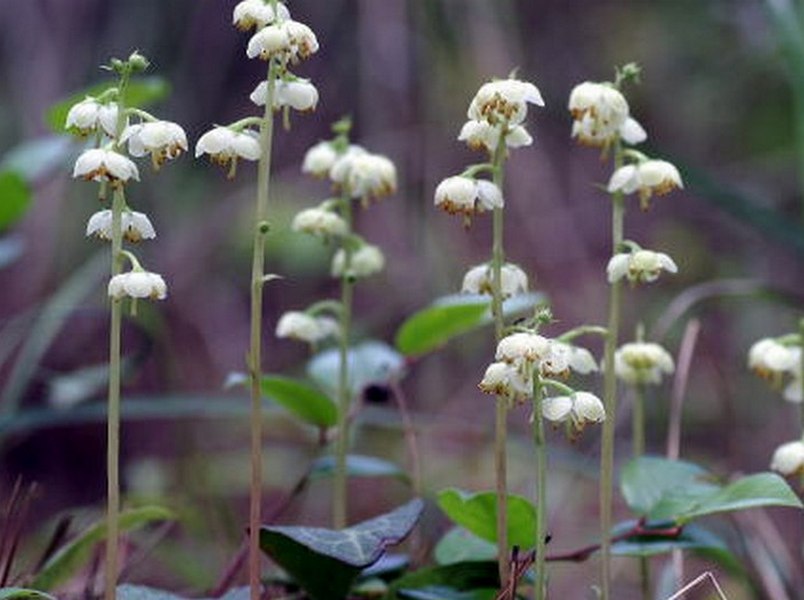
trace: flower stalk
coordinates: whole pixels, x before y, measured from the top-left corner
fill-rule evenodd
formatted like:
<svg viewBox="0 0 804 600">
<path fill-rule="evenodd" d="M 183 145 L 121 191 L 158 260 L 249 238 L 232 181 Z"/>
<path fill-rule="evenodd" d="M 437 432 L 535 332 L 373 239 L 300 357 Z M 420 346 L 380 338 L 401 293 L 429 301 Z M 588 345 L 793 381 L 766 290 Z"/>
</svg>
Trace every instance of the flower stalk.
<svg viewBox="0 0 804 600">
<path fill-rule="evenodd" d="M 547 581 L 545 565 L 546 535 L 547 479 L 547 451 L 542 404 L 543 389 L 541 376 L 538 369 L 534 369 L 533 378 L 533 437 L 536 455 L 536 521 L 535 558 L 534 567 L 535 573 L 534 600 L 543 600 L 546 596 L 546 585 Z"/>
</svg>

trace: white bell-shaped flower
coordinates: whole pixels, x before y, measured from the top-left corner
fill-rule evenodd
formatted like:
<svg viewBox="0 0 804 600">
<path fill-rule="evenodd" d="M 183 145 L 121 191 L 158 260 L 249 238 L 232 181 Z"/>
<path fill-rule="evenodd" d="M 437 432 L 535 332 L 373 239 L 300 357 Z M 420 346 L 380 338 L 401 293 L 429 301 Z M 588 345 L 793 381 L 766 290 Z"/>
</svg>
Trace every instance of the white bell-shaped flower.
<svg viewBox="0 0 804 600">
<path fill-rule="evenodd" d="M 458 141 L 464 141 L 468 147 L 474 150 L 484 150 L 489 153 L 493 153 L 496 149 L 499 142 L 501 130 L 500 126 L 495 126 L 484 120 L 469 120 L 463 126 L 458 137 Z M 528 146 L 533 143 L 533 139 L 526 129 L 520 125 L 506 129 L 505 141 L 507 148 L 516 148 Z"/>
<path fill-rule="evenodd" d="M 331 211 L 320 208 L 310 208 L 299 212 L 294 218 L 291 224 L 292 230 L 326 238 L 345 236 L 348 232 L 348 227 L 346 222 L 337 214 Z"/>
<path fill-rule="evenodd" d="M 280 338 L 289 338 L 313 344 L 317 343 L 327 338 L 339 335 L 340 325 L 335 319 L 325 316 L 314 316 L 298 311 L 290 311 L 283 314 L 278 321 L 275 334 Z"/>
<path fill-rule="evenodd" d="M 613 283 L 625 277 L 632 283 L 647 283 L 657 280 L 662 270 L 672 273 L 677 273 L 678 269 L 676 264 L 670 256 L 664 253 L 641 249 L 632 252 L 615 254 L 610 260 L 607 266 L 608 282 Z"/>
<path fill-rule="evenodd" d="M 139 212 L 126 210 L 121 213 L 121 227 L 123 238 L 130 242 L 135 243 L 145 239 L 152 239 L 156 237 L 155 229 L 146 214 Z M 112 240 L 112 210 L 106 209 L 95 213 L 89 218 L 86 229 L 87 237 L 94 236 L 102 240 Z"/>
<path fill-rule="evenodd" d="M 801 351 L 800 347 L 784 345 L 772 338 L 763 338 L 753 344 L 749 350 L 748 359 L 748 365 L 750 369 L 763 378 L 770 379 L 787 372 L 792 373 L 797 370 Z"/>
<path fill-rule="evenodd" d="M 111 137 L 115 137 L 118 117 L 118 105 L 114 103 L 100 104 L 96 99 L 89 97 L 72 106 L 68 112 L 65 123 L 65 128 L 81 135 L 88 135 L 99 130 Z"/>
<path fill-rule="evenodd" d="M 259 58 L 263 60 L 269 60 L 275 57 L 279 57 L 285 62 L 294 63 L 301 59 L 308 57 L 317 51 L 319 47 L 317 39 L 313 31 L 306 25 L 291 19 L 287 19 L 267 26 L 256 32 L 249 41 L 247 48 L 247 57 L 252 58 Z"/>
<path fill-rule="evenodd" d="M 450 214 L 460 214 L 468 217 L 498 208 L 502 208 L 504 204 L 502 192 L 492 181 L 480 180 L 463 176 L 451 176 L 440 182 L 435 191 L 434 201 L 435 205 Z"/>
<path fill-rule="evenodd" d="M 464 293 L 493 295 L 493 270 L 490 264 L 486 263 L 471 268 L 464 276 L 461 291 Z M 501 296 L 507 298 L 528 292 L 528 278 L 525 272 L 518 266 L 512 263 L 506 263 L 501 266 Z"/>
<path fill-rule="evenodd" d="M 126 182 L 131 179 L 139 181 L 139 172 L 134 162 L 121 154 L 110 150 L 97 148 L 86 150 L 81 153 L 74 164 L 73 177 L 91 181 L 110 181 L 115 186 Z"/>
<path fill-rule="evenodd" d="M 302 172 L 318 177 L 323 177 L 327 176 L 338 158 L 338 154 L 330 142 L 326 141 L 321 141 L 310 148 L 305 154 L 302 165 Z"/>
<path fill-rule="evenodd" d="M 487 368 L 483 378 L 478 386 L 483 392 L 509 398 L 522 400 L 532 396 L 532 385 L 530 372 L 525 372 L 506 362 L 493 362 Z"/>
<path fill-rule="evenodd" d="M 655 343 L 633 342 L 625 344 L 616 350 L 614 358 L 616 376 L 624 382 L 632 385 L 659 384 L 665 375 L 673 373 L 675 366 L 672 356 L 661 346 Z"/>
<path fill-rule="evenodd" d="M 167 298 L 167 287 L 165 282 L 161 275 L 154 273 L 136 269 L 129 272 L 119 274 L 112 277 L 109 282 L 108 287 L 108 295 L 113 299 L 118 300 L 127 296 L 133 298 L 140 299 L 145 298 L 153 300 L 159 300 Z"/>
<path fill-rule="evenodd" d="M 331 273 L 333 277 L 342 277 L 345 275 L 350 278 L 359 279 L 365 278 L 381 272 L 385 265 L 385 259 L 383 254 L 379 248 L 373 245 L 365 244 L 351 254 L 348 271 L 346 267 L 346 253 L 343 249 L 339 249 L 333 257 L 331 269 Z"/>
<path fill-rule="evenodd" d="M 276 12 L 271 3 L 264 0 L 243 0 L 236 5 L 233 11 L 233 25 L 242 31 L 247 31 L 253 28 L 260 29 L 275 22 L 290 19 L 290 14 L 286 6 L 279 1 L 276 5 Z"/>
<path fill-rule="evenodd" d="M 664 195 L 677 188 L 683 188 L 683 183 L 679 172 L 675 166 L 667 161 L 654 159 L 621 167 L 613 173 L 608 184 L 607 189 L 610 193 L 621 192 L 625 194 L 639 193 L 641 206 L 645 211 L 649 206 L 649 201 L 653 194 Z"/>
<path fill-rule="evenodd" d="M 366 155 L 368 152 L 361 146 L 356 144 L 352 144 L 343 152 L 338 154 L 329 171 L 329 179 L 340 188 L 348 184 L 348 179 L 353 163 L 358 157 Z"/>
<path fill-rule="evenodd" d="M 601 423 L 606 419 L 606 413 L 603 403 L 598 397 L 591 393 L 582 391 L 578 391 L 566 396 L 549 397 L 542 400 L 542 414 L 545 419 L 556 423 L 569 422 L 576 434 L 581 432 L 588 423 Z"/>
<path fill-rule="evenodd" d="M 486 121 L 493 125 L 503 122 L 512 125 L 519 125 L 525 120 L 527 113 L 527 104 L 533 104 L 539 106 L 544 106 L 544 101 L 538 88 L 532 83 L 514 79 L 506 79 L 489 82 L 481 87 L 471 102 L 467 114 L 468 119 L 478 121 Z"/>
<path fill-rule="evenodd" d="M 175 123 L 167 121 L 157 121 L 131 125 L 124 130 L 121 136 L 121 142 L 128 142 L 129 153 L 135 157 L 141 157 L 150 154 L 154 168 L 158 170 L 164 162 L 177 158 L 182 152 L 186 152 L 188 148 L 186 135 L 182 127 Z"/>
<path fill-rule="evenodd" d="M 350 163 L 347 179 L 347 186 L 353 198 L 370 199 L 378 199 L 396 192 L 397 186 L 397 176 L 396 169 L 392 161 L 386 157 L 378 154 L 366 153 L 354 157 Z"/>
<path fill-rule="evenodd" d="M 641 141 L 643 130 L 636 121 L 626 124 L 629 117 L 629 106 L 621 92 L 607 84 L 586 81 L 574 87 L 569 97 L 568 108 L 573 118 L 572 137 L 577 138 L 581 144 L 598 147 L 606 147 L 623 134 L 630 140 Z"/>
<path fill-rule="evenodd" d="M 799 440 L 783 444 L 776 449 L 771 460 L 770 469 L 778 472 L 785 476 L 791 476 L 804 475 L 804 441 Z"/>
<path fill-rule="evenodd" d="M 310 112 L 316 109 L 319 98 L 318 90 L 309 80 L 298 79 L 291 81 L 277 81 L 273 103 L 275 110 L 288 106 L 300 112 Z M 259 106 L 264 106 L 267 99 L 267 81 L 261 81 L 249 96 L 252 102 Z"/>
<path fill-rule="evenodd" d="M 559 355 L 563 355 L 561 361 L 571 371 L 584 375 L 598 371 L 598 364 L 591 352 L 585 348 L 567 343 L 554 340 L 552 344 L 551 354 Z"/>
<path fill-rule="evenodd" d="M 550 340 L 538 334 L 526 332 L 517 332 L 504 337 L 499 341 L 496 349 L 495 360 L 518 365 L 525 363 L 531 365 L 545 357 L 549 354 L 551 346 Z"/>
<path fill-rule="evenodd" d="M 261 151 L 258 139 L 258 135 L 255 131 L 249 130 L 238 132 L 226 127 L 219 126 L 212 129 L 201 136 L 196 144 L 195 153 L 196 158 L 207 153 L 212 161 L 224 167 L 229 166 L 229 178 L 233 178 L 236 173 L 236 166 L 239 158 L 254 161 L 260 159 Z"/>
</svg>

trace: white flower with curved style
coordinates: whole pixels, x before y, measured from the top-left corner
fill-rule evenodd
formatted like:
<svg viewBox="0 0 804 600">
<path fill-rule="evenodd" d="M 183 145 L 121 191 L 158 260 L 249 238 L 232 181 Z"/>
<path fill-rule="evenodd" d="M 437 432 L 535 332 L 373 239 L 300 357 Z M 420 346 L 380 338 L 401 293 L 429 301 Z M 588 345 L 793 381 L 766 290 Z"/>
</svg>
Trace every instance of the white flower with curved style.
<svg viewBox="0 0 804 600">
<path fill-rule="evenodd" d="M 233 25 L 242 31 L 247 31 L 253 28 L 259 29 L 276 22 L 286 20 L 290 18 L 290 14 L 286 6 L 279 1 L 276 5 L 276 12 L 271 3 L 264 0 L 243 0 L 236 5 L 233 11 Z"/>
<path fill-rule="evenodd" d="M 639 193 L 641 206 L 644 210 L 648 208 L 650 199 L 653 194 L 664 195 L 677 188 L 683 188 L 683 183 L 679 172 L 675 166 L 668 161 L 652 159 L 638 163 L 626 165 L 616 170 L 612 175 L 608 184 L 607 189 L 609 193 L 620 192 L 626 194 Z"/>
<path fill-rule="evenodd" d="M 478 121 L 486 121 L 494 126 L 501 122 L 511 125 L 519 125 L 525 120 L 527 113 L 527 103 L 541 106 L 545 104 L 539 89 L 532 83 L 514 79 L 492 81 L 482 85 L 471 102 L 467 114 L 468 119 Z"/>
<path fill-rule="evenodd" d="M 463 176 L 453 176 L 445 179 L 436 187 L 434 198 L 435 205 L 450 214 L 460 214 L 468 217 L 505 206 L 501 190 L 492 181 L 480 180 Z"/>
<path fill-rule="evenodd" d="M 124 130 L 120 138 L 123 143 L 128 142 L 129 153 L 135 157 L 141 157 L 150 154 L 154 168 L 158 170 L 165 161 L 177 158 L 181 153 L 187 151 L 188 147 L 186 135 L 182 127 L 175 123 L 167 121 L 157 121 L 131 125 Z"/>
<path fill-rule="evenodd" d="M 121 227 L 123 238 L 130 242 L 135 243 L 145 239 L 152 239 L 156 237 L 156 232 L 148 217 L 144 213 L 126 210 L 121 213 Z M 95 213 L 89 218 L 86 229 L 86 237 L 94 236 L 102 240 L 112 240 L 112 210 L 106 209 Z"/>
<path fill-rule="evenodd" d="M 673 373 L 675 366 L 672 356 L 661 346 L 655 343 L 633 342 L 622 345 L 615 353 L 614 360 L 615 375 L 621 380 L 631 385 L 660 384 L 664 375 Z"/>
<path fill-rule="evenodd" d="M 318 51 L 319 45 L 314 32 L 306 25 L 291 19 L 287 19 L 267 26 L 261 29 L 250 38 L 247 48 L 247 57 L 252 58 L 259 58 L 266 61 L 278 56 L 284 62 L 295 63 L 300 59 L 306 58 Z"/>
<path fill-rule="evenodd" d="M 294 218 L 291 224 L 292 230 L 326 238 L 344 236 L 348 233 L 348 227 L 346 222 L 337 214 L 331 211 L 320 208 L 310 208 L 299 212 Z"/>
<path fill-rule="evenodd" d="M 799 440 L 783 444 L 776 449 L 771 460 L 770 469 L 778 472 L 785 476 L 791 476 L 804 475 L 804 441 Z"/>
<path fill-rule="evenodd" d="M 331 142 L 325 141 L 321 141 L 310 148 L 305 154 L 302 165 L 302 172 L 310 174 L 316 177 L 326 177 L 339 157 Z"/>
<path fill-rule="evenodd" d="M 397 176 L 396 169 L 392 161 L 386 157 L 378 154 L 364 153 L 353 157 L 350 162 L 346 180 L 346 184 L 353 198 L 360 198 L 364 200 L 371 198 L 377 199 L 394 193 L 397 188 Z"/>
<path fill-rule="evenodd" d="M 564 396 L 548 397 L 542 400 L 542 414 L 545 419 L 557 423 L 569 421 L 576 433 L 580 433 L 588 423 L 601 423 L 606 419 L 606 413 L 602 401 L 592 393 L 581 391 Z"/>
<path fill-rule="evenodd" d="M 335 319 L 325 316 L 314 316 L 298 311 L 290 311 L 283 314 L 278 321 L 275 334 L 280 338 L 289 338 L 314 344 L 330 337 L 338 336 L 340 332 L 340 325 Z"/>
<path fill-rule="evenodd" d="M 664 253 L 641 249 L 632 252 L 615 254 L 610 260 L 607 266 L 607 274 L 609 283 L 613 283 L 625 277 L 632 283 L 647 283 L 657 280 L 662 270 L 672 273 L 677 273 L 678 269 L 676 264 L 670 256 Z"/>
<path fill-rule="evenodd" d="M 487 368 L 483 378 L 478 386 L 483 392 L 509 398 L 522 400 L 532 396 L 531 372 L 522 373 L 518 368 L 506 362 L 493 362 Z"/>
<path fill-rule="evenodd" d="M 139 181 L 139 173 L 135 163 L 128 158 L 114 151 L 96 148 L 83 151 L 74 164 L 73 177 L 91 181 L 109 181 L 114 185 L 119 185 L 131 179 Z"/>
<path fill-rule="evenodd" d="M 472 267 L 464 276 L 461 291 L 464 293 L 493 295 L 493 270 L 491 265 L 487 263 Z M 507 298 L 528 292 L 528 278 L 525 272 L 518 266 L 512 263 L 506 263 L 501 266 L 501 296 Z"/>
<path fill-rule="evenodd" d="M 346 253 L 344 249 L 339 249 L 333 257 L 331 269 L 331 273 L 333 277 L 342 277 L 345 275 L 350 278 L 359 279 L 365 278 L 378 273 L 382 271 L 385 265 L 385 259 L 380 249 L 373 245 L 365 244 L 352 253 L 348 269 L 346 267 Z"/>
<path fill-rule="evenodd" d="M 471 150 L 484 150 L 491 154 L 495 151 L 499 142 L 502 127 L 495 126 L 484 120 L 469 120 L 463 126 L 458 137 L 458 141 L 464 141 Z M 505 132 L 505 143 L 508 148 L 516 148 L 528 146 L 533 143 L 533 139 L 526 129 L 520 125 L 507 128 Z"/>
<path fill-rule="evenodd" d="M 611 85 L 586 81 L 574 87 L 569 97 L 568 108 L 573 118 L 572 137 L 577 138 L 581 144 L 598 147 L 607 147 L 619 136 L 631 143 L 638 143 L 647 137 L 642 128 L 636 121 L 629 122 L 629 107 L 624 95 Z"/>
<path fill-rule="evenodd" d="M 108 295 L 115 300 L 119 300 L 126 296 L 137 299 L 140 298 L 147 298 L 153 300 L 159 300 L 167 298 L 167 287 L 165 282 L 161 275 L 143 270 L 132 270 L 132 271 L 116 275 L 111 278 L 108 285 Z"/>
<path fill-rule="evenodd" d="M 231 180 L 235 175 L 237 162 L 240 158 L 253 161 L 258 160 L 261 154 L 257 133 L 252 130 L 237 132 L 227 127 L 218 126 L 202 135 L 196 144 L 195 153 L 196 158 L 207 153 L 212 161 L 224 167 L 230 166 L 228 176 Z"/>
<path fill-rule="evenodd" d="M 111 137 L 115 137 L 118 117 L 118 105 L 114 103 L 101 103 L 90 96 L 70 107 L 65 122 L 65 129 L 74 131 L 81 135 L 87 135 L 99 130 Z"/>
<path fill-rule="evenodd" d="M 308 80 L 300 79 L 289 81 L 278 81 L 276 85 L 273 105 L 275 110 L 288 106 L 300 112 L 310 112 L 316 109 L 319 98 L 318 89 Z M 249 96 L 252 102 L 259 106 L 264 106 L 267 99 L 267 90 L 268 86 L 266 81 L 261 81 Z"/>
</svg>

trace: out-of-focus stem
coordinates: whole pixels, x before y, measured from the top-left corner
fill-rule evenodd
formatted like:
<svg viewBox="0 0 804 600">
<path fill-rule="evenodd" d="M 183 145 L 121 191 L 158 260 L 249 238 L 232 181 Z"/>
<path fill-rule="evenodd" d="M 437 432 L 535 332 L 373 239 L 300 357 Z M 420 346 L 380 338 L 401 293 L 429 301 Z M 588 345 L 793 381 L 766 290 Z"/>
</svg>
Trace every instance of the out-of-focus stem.
<svg viewBox="0 0 804 600">
<path fill-rule="evenodd" d="M 639 457 L 645 454 L 645 388 L 644 384 L 638 383 L 634 386 L 633 395 L 632 428 L 632 448 L 634 457 Z"/>
<path fill-rule="evenodd" d="M 536 531 L 535 560 L 534 565 L 535 573 L 534 600 L 543 600 L 546 596 L 546 585 L 547 581 L 545 563 L 546 537 L 547 483 L 547 450 L 544 427 L 544 419 L 542 413 L 542 391 L 541 378 L 538 372 L 534 372 L 533 377 L 533 436 L 536 454 Z"/>
<path fill-rule="evenodd" d="M 261 595 L 259 534 L 261 525 L 262 476 L 262 395 L 261 390 L 262 368 L 262 319 L 266 236 L 268 232 L 267 224 L 273 129 L 273 111 L 276 77 L 276 68 L 274 60 L 269 60 L 265 109 L 260 129 L 260 144 L 261 152 L 258 168 L 258 173 L 252 265 L 251 284 L 249 366 L 251 397 L 251 474 L 249 528 L 249 583 L 251 600 L 260 600 Z"/>
</svg>

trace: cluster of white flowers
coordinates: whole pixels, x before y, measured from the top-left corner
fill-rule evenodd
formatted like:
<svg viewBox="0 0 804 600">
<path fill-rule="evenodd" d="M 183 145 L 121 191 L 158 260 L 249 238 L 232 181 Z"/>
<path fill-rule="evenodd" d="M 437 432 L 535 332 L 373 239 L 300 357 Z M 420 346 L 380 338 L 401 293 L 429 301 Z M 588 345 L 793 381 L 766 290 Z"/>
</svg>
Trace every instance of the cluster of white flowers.
<svg viewBox="0 0 804 600">
<path fill-rule="evenodd" d="M 573 118 L 572 137 L 577 138 L 581 144 L 606 148 L 619 138 L 629 144 L 638 144 L 647 139 L 647 134 L 639 123 L 629 115 L 629 106 L 623 94 L 609 83 L 587 82 L 575 86 L 570 94 L 568 108 Z"/>
<path fill-rule="evenodd" d="M 622 345 L 615 353 L 614 360 L 615 375 L 620 379 L 630 385 L 660 384 L 664 376 L 673 373 L 675 366 L 672 356 L 659 344 L 643 342 L 633 342 Z"/>
<path fill-rule="evenodd" d="M 470 268 L 464 276 L 461 292 L 465 293 L 493 295 L 493 270 L 491 265 L 487 263 Z M 517 265 L 510 263 L 506 263 L 501 266 L 501 298 L 507 298 L 526 293 L 528 289 L 528 278 L 525 272 Z"/>
<path fill-rule="evenodd" d="M 614 255 L 610 260 L 607 267 L 608 282 L 612 283 L 625 277 L 632 283 L 647 283 L 657 280 L 662 270 L 672 273 L 677 273 L 678 267 L 670 256 L 664 253 L 641 249 L 630 252 L 620 253 Z"/>
<path fill-rule="evenodd" d="M 330 337 L 337 337 L 340 333 L 340 326 L 337 320 L 328 316 L 314 316 L 305 312 L 295 311 L 290 311 L 283 314 L 278 321 L 275 332 L 277 337 L 294 339 L 314 345 Z"/>
<path fill-rule="evenodd" d="M 748 367 L 759 376 L 768 381 L 775 387 L 781 387 L 785 381 L 789 380 L 783 391 L 783 397 L 789 402 L 802 403 L 802 381 L 801 358 L 802 349 L 800 345 L 784 344 L 777 339 L 771 338 L 764 338 L 751 345 L 748 356 Z"/>
</svg>

